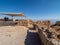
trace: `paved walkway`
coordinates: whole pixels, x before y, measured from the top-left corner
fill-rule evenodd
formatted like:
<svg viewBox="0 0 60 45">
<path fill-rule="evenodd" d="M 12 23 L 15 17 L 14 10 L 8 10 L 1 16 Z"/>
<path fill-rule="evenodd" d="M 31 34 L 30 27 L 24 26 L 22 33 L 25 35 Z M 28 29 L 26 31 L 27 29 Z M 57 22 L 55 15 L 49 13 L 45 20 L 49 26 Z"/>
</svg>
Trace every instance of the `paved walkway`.
<svg viewBox="0 0 60 45">
<path fill-rule="evenodd" d="M 28 31 L 27 33 L 27 28 L 18 26 L 17 27 L 11 26 L 4 26 L 0 27 L 0 45 L 42 45 L 41 40 L 39 40 L 39 37 L 36 31 L 34 30 L 28 30 Z"/>
<path fill-rule="evenodd" d="M 27 29 L 24 27 L 16 26 L 18 27 L 10 26 L 4 26 L 0 27 L 0 45 L 25 45 L 24 41 L 25 43 L 25 39 L 27 34 Z"/>
</svg>

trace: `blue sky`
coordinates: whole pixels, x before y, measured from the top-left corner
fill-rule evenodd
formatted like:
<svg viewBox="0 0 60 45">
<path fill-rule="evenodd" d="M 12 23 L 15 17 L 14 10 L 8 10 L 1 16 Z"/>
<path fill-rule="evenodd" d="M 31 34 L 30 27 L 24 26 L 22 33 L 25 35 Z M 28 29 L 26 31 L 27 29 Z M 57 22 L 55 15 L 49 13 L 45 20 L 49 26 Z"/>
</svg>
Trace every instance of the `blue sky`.
<svg viewBox="0 0 60 45">
<path fill-rule="evenodd" d="M 32 19 L 60 19 L 60 0 L 0 0 L 0 12 L 22 12 L 23 13 L 28 17 Z M 0 14 L 0 17 L 6 17 L 4 16 Z"/>
</svg>

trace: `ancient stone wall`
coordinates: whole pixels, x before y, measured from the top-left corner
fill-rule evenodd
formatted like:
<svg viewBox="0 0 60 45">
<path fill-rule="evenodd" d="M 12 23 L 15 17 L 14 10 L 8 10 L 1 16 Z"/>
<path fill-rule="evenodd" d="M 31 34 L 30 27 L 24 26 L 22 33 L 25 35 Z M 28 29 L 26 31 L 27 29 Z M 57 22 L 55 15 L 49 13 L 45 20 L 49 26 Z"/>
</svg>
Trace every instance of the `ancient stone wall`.
<svg viewBox="0 0 60 45">
<path fill-rule="evenodd" d="M 28 26 L 29 28 L 33 28 L 34 26 L 34 21 L 30 20 L 29 19 Z"/>
<path fill-rule="evenodd" d="M 15 22 L 11 21 L 0 21 L 0 26 L 26 26 L 27 27 L 28 25 L 28 21 L 26 20 L 20 20 L 18 21 L 13 21 Z"/>
<path fill-rule="evenodd" d="M 18 25 L 23 26 L 28 26 L 28 21 L 26 20 L 19 20 L 18 23 Z"/>
<path fill-rule="evenodd" d="M 36 23 L 40 26 L 38 27 L 44 27 L 49 29 L 50 25 L 50 21 L 48 20 L 46 21 L 39 21 Z"/>
<path fill-rule="evenodd" d="M 41 40 L 44 45 L 52 45 L 52 44 L 43 32 L 43 31 L 39 29 L 38 32 L 39 36 Z"/>
</svg>

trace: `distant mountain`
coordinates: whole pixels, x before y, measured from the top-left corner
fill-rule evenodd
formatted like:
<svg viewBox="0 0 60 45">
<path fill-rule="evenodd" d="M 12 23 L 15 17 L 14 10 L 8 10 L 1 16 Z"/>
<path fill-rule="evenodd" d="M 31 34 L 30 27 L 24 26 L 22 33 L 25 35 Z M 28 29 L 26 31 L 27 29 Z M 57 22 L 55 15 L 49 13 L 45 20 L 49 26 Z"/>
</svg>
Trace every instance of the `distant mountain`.
<svg viewBox="0 0 60 45">
<path fill-rule="evenodd" d="M 55 21 L 60 21 L 60 20 L 54 19 L 53 20 L 49 20 L 51 21 L 51 25 L 55 24 L 57 22 Z"/>
</svg>

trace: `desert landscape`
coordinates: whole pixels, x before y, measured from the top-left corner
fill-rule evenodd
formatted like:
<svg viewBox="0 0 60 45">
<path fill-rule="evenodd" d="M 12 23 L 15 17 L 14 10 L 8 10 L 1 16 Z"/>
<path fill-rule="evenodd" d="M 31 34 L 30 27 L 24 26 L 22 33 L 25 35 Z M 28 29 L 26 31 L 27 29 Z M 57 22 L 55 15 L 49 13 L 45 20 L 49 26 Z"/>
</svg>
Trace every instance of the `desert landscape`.
<svg viewBox="0 0 60 45">
<path fill-rule="evenodd" d="M 60 45 L 60 0 L 0 0 L 0 45 Z"/>
</svg>

